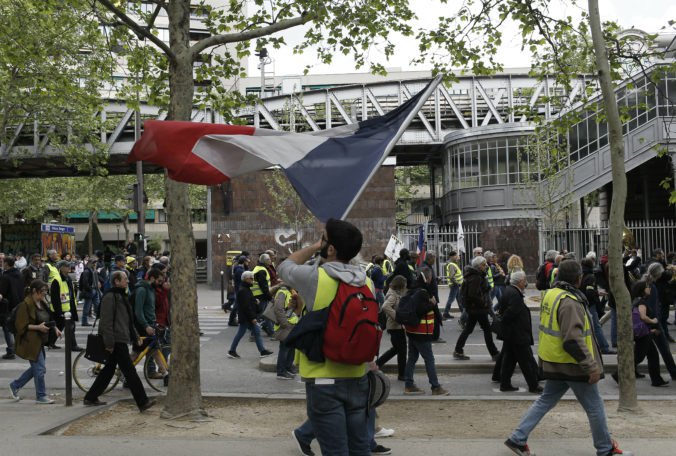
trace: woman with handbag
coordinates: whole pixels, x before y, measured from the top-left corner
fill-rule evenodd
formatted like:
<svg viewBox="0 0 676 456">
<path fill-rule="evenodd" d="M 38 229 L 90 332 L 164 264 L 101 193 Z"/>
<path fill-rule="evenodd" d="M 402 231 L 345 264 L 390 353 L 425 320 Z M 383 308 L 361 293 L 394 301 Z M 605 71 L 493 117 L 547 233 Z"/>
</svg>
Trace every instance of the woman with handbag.
<svg viewBox="0 0 676 456">
<path fill-rule="evenodd" d="M 84 405 L 89 406 L 105 405 L 107 402 L 100 401 L 99 397 L 105 390 L 115 373 L 116 367 L 119 366 L 131 391 L 138 408 L 142 412 L 153 406 L 155 401 L 148 398 L 130 357 L 128 345 L 132 343 L 140 346 L 140 340 L 132 321 L 133 315 L 126 293 L 129 279 L 125 271 L 118 270 L 111 273 L 111 289 L 107 291 L 102 300 L 100 314 L 99 334 L 102 336 L 105 348 L 109 355 L 105 365 L 84 398 Z"/>
<path fill-rule="evenodd" d="M 17 307 L 15 324 L 16 332 L 16 354 L 30 362 L 30 367 L 17 379 L 10 383 L 10 397 L 17 402 L 21 399 L 18 395 L 19 390 L 33 378 L 36 392 L 36 404 L 52 404 L 55 402 L 47 396 L 44 377 L 46 372 L 44 346 L 54 343 L 56 338 L 61 337 L 61 333 L 55 325 L 53 315 L 44 299 L 49 291 L 47 284 L 41 280 L 37 279 L 31 282 L 27 295 L 22 303 Z"/>
<path fill-rule="evenodd" d="M 655 315 L 651 316 L 647 302 L 648 298 L 651 293 L 651 286 L 644 280 L 639 280 L 632 285 L 631 291 L 631 295 L 633 299 L 632 316 L 632 323 L 635 343 L 634 348 L 634 359 L 637 373 L 638 366 L 647 356 L 648 362 L 648 368 L 652 386 L 659 387 L 668 385 L 669 382 L 664 380 L 660 374 L 659 354 L 654 341 L 654 337 L 659 331 L 659 322 Z M 611 375 L 615 381 L 619 381 L 618 373 L 616 372 Z"/>
</svg>

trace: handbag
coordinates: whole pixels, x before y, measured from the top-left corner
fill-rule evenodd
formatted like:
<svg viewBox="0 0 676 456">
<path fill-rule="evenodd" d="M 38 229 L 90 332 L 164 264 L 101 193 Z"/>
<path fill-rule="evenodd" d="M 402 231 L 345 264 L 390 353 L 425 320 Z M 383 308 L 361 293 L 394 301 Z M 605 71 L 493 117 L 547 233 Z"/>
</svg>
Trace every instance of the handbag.
<svg viewBox="0 0 676 456">
<path fill-rule="evenodd" d="M 92 362 L 101 363 L 106 363 L 110 354 L 106 349 L 102 334 L 93 334 L 93 329 L 96 325 L 96 319 L 90 333 L 87 338 L 86 347 L 84 357 Z"/>
<path fill-rule="evenodd" d="M 503 340 L 503 333 L 504 335 L 503 326 L 503 322 L 502 318 L 499 314 L 495 314 L 495 316 L 492 321 L 490 328 L 493 333 L 495 333 L 498 340 Z"/>
<path fill-rule="evenodd" d="M 637 305 L 632 310 L 632 328 L 635 341 L 636 340 L 648 336 L 650 333 L 650 329 L 646 323 L 640 318 L 640 314 Z"/>
<path fill-rule="evenodd" d="M 262 317 L 267 319 L 271 321 L 275 324 L 279 324 L 279 323 L 275 314 L 274 307 L 274 302 L 269 302 L 266 307 L 262 313 Z"/>
</svg>

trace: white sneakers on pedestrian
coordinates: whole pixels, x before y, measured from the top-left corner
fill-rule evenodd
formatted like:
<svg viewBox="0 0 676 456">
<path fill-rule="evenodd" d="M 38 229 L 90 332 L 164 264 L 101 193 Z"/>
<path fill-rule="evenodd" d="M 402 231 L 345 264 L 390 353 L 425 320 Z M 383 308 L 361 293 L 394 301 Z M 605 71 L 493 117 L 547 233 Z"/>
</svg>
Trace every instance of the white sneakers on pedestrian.
<svg viewBox="0 0 676 456">
<path fill-rule="evenodd" d="M 10 393 L 10 398 L 15 401 L 20 401 L 21 399 L 19 395 L 18 394 L 18 390 L 14 390 L 10 383 L 9 389 Z"/>
<path fill-rule="evenodd" d="M 38 404 L 45 405 L 54 404 L 55 401 L 45 396 L 36 399 L 35 403 Z"/>
<path fill-rule="evenodd" d="M 376 438 L 383 438 L 390 437 L 396 432 L 392 429 L 388 429 L 383 427 L 381 427 L 376 430 L 376 432 L 374 436 Z"/>
</svg>

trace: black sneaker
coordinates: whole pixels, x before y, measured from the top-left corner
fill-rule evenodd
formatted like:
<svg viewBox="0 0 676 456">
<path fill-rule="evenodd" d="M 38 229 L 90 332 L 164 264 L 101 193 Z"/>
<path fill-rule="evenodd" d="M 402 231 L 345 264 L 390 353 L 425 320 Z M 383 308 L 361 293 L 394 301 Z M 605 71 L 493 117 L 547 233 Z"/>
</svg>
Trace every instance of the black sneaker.
<svg viewBox="0 0 676 456">
<path fill-rule="evenodd" d="M 530 452 L 530 450 L 527 444 L 519 445 L 515 443 L 508 438 L 504 443 L 511 451 L 520 456 L 535 456 L 535 454 Z"/>
<path fill-rule="evenodd" d="M 228 351 L 227 357 L 233 359 L 239 359 L 241 358 L 240 355 L 237 354 L 236 351 Z"/>
<path fill-rule="evenodd" d="M 260 352 L 260 357 L 263 358 L 267 357 L 273 354 L 273 352 L 267 349 Z"/>
<path fill-rule="evenodd" d="M 277 379 L 280 380 L 292 380 L 296 377 L 294 375 L 288 372 L 284 372 L 280 374 L 277 374 Z"/>
<path fill-rule="evenodd" d="M 142 412 L 143 412 L 149 409 L 155 405 L 156 403 L 157 402 L 153 399 L 149 399 L 146 403 L 140 406 L 139 407 L 139 411 Z"/>
<path fill-rule="evenodd" d="M 371 450 L 371 454 L 376 455 L 388 455 L 392 453 L 391 449 L 385 447 L 381 445 L 377 445 L 376 447 Z"/>
<path fill-rule="evenodd" d="M 509 386 L 501 386 L 500 389 L 501 392 L 515 392 L 519 390 L 519 388 L 512 385 L 507 385 Z"/>
<path fill-rule="evenodd" d="M 296 430 L 292 430 L 292 437 L 297 446 L 298 450 L 299 450 L 301 455 L 308 456 L 314 456 L 314 452 L 311 449 L 310 444 L 305 443 L 300 441 L 296 434 Z"/>
<path fill-rule="evenodd" d="M 468 360 L 471 358 L 463 353 L 457 351 L 453 353 L 453 358 L 457 360 Z"/>
<path fill-rule="evenodd" d="M 2 356 L 2 359 L 9 360 L 13 360 L 17 357 L 13 354 L 6 354 Z"/>
<path fill-rule="evenodd" d="M 533 388 L 529 388 L 529 392 L 531 393 L 538 394 L 542 394 L 544 390 L 543 387 L 538 385 L 539 386 L 537 386 Z"/>
</svg>

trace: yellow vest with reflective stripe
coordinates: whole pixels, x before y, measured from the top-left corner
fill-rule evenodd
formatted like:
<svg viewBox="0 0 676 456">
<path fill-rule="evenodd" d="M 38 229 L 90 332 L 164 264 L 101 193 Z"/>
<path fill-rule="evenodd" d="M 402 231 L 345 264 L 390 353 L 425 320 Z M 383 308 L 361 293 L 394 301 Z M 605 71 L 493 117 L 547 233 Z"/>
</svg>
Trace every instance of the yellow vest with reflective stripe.
<svg viewBox="0 0 676 456">
<path fill-rule="evenodd" d="M 584 321 L 583 335 L 587 348 L 593 357 L 595 353 L 593 343 L 592 330 L 589 316 L 583 304 L 572 294 L 560 288 L 554 288 L 547 291 L 541 305 L 541 309 L 539 333 L 538 357 L 547 362 L 563 364 L 579 364 L 569 353 L 564 350 L 562 337 L 558 319 L 558 311 L 561 300 L 565 297 L 573 299 L 583 308 L 585 316 Z"/>
<path fill-rule="evenodd" d="M 285 310 L 288 309 L 290 303 L 292 298 L 292 296 L 291 292 L 287 289 L 282 288 L 278 290 L 277 294 L 281 293 L 285 295 L 285 302 L 284 306 Z M 298 318 L 295 314 L 295 312 L 292 316 L 288 317 L 288 321 L 292 324 L 296 324 L 298 322 Z M 274 327 L 274 331 L 277 331 L 279 329 L 279 325 L 275 323 Z"/>
<path fill-rule="evenodd" d="M 47 284 L 51 286 L 52 281 L 58 278 L 60 278 L 60 273 L 58 269 L 53 265 L 49 263 L 46 263 L 46 266 L 49 272 L 49 274 Z"/>
<path fill-rule="evenodd" d="M 70 290 L 66 281 L 62 279 L 59 273 L 54 279 L 59 283 L 60 291 L 61 308 L 62 312 L 70 312 L 70 305 L 71 307 L 70 298 Z M 54 306 L 53 308 L 54 303 L 50 303 L 50 310 L 54 313 Z"/>
<path fill-rule="evenodd" d="M 264 266 L 258 265 L 253 269 L 254 281 L 251 290 L 254 297 L 263 295 L 263 292 L 259 285 L 258 280 L 256 276 L 260 271 L 265 271 L 266 278 L 268 289 L 270 288 L 271 280 L 269 272 Z"/>
<path fill-rule="evenodd" d="M 495 288 L 494 287 L 494 281 L 493 277 L 492 270 L 489 263 L 486 273 L 487 274 L 486 276 L 491 289 Z"/>
<path fill-rule="evenodd" d="M 385 259 L 382 264 L 382 268 L 385 275 L 386 275 L 390 274 L 393 270 L 393 267 L 391 262 L 389 259 Z"/>
<path fill-rule="evenodd" d="M 449 285 L 461 285 L 463 282 L 463 277 L 462 272 L 459 267 L 459 266 L 451 261 L 446 264 L 446 274 Z M 451 271 L 454 270 L 454 272 Z"/>
<path fill-rule="evenodd" d="M 313 362 L 308 359 L 304 354 L 297 350 L 296 352 L 299 356 L 299 368 L 301 377 L 308 378 L 360 378 L 366 374 L 366 364 L 356 365 L 337 363 L 327 359 L 323 363 Z M 322 267 L 318 267 L 318 283 L 317 290 L 312 311 L 318 311 L 329 306 L 335 297 L 338 290 L 339 281 L 329 276 Z M 374 289 L 372 281 L 367 278 L 367 284 L 372 291 Z"/>
</svg>

